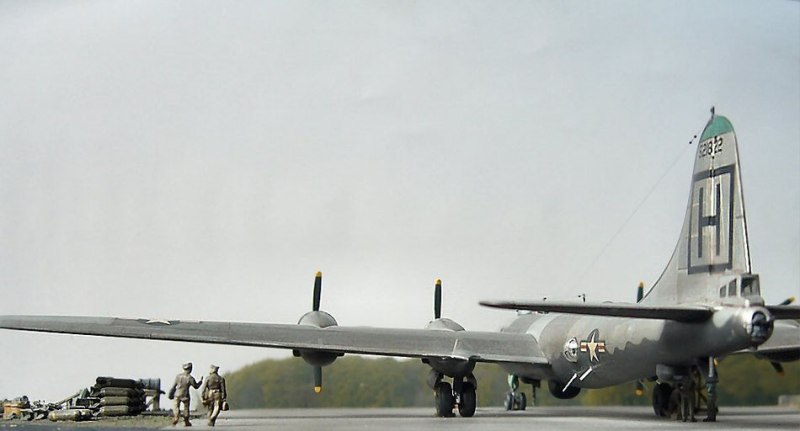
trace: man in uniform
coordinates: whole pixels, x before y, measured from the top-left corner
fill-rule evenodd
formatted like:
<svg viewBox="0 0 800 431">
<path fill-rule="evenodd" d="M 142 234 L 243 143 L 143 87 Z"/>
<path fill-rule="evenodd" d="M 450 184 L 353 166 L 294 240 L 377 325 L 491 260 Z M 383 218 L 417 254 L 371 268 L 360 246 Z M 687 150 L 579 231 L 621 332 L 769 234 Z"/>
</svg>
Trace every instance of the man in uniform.
<svg viewBox="0 0 800 431">
<path fill-rule="evenodd" d="M 222 408 L 223 402 L 226 402 L 227 395 L 225 379 L 218 374 L 219 367 L 215 365 L 211 365 L 209 374 L 205 381 L 205 385 L 202 392 L 204 404 L 208 407 L 208 425 L 213 427 L 218 416 Z"/>
<path fill-rule="evenodd" d="M 181 404 L 185 405 L 184 426 L 192 426 L 189 419 L 190 409 L 190 399 L 189 386 L 195 389 L 199 388 L 203 381 L 202 376 L 198 383 L 191 374 L 192 368 L 192 363 L 190 362 L 182 365 L 184 371 L 176 376 L 175 381 L 168 394 L 170 399 L 174 399 L 174 416 L 172 424 L 176 425 L 182 416 L 181 411 Z"/>
</svg>

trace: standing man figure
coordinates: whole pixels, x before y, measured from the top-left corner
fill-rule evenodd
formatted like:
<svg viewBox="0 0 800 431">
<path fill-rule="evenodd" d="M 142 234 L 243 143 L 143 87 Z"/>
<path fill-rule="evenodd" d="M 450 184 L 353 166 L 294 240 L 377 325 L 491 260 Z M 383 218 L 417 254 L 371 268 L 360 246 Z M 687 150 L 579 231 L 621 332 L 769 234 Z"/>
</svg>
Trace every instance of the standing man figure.
<svg viewBox="0 0 800 431">
<path fill-rule="evenodd" d="M 202 392 L 204 403 L 208 408 L 208 425 L 213 427 L 218 416 L 222 408 L 223 403 L 227 398 L 226 386 L 225 379 L 218 374 L 219 367 L 215 365 L 211 365 L 209 374 L 206 379 L 204 388 Z"/>
<path fill-rule="evenodd" d="M 189 386 L 195 389 L 199 388 L 203 381 L 202 376 L 198 383 L 191 374 L 192 368 L 192 363 L 190 362 L 182 365 L 184 371 L 176 376 L 175 381 L 168 394 L 170 399 L 174 399 L 174 416 L 172 424 L 176 426 L 182 415 L 181 408 L 181 404 L 185 405 L 184 426 L 192 426 L 189 419 L 190 409 L 190 399 Z"/>
</svg>

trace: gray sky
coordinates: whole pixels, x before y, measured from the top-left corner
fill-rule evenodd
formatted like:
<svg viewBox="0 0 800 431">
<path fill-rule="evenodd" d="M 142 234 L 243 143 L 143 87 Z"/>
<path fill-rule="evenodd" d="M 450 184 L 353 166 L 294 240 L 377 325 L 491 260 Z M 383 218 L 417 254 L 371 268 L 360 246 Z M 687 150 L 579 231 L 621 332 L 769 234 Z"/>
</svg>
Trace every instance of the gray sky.
<svg viewBox="0 0 800 431">
<path fill-rule="evenodd" d="M 480 299 L 572 299 L 585 292 L 589 300 L 633 300 L 638 280 L 653 284 L 674 250 L 686 206 L 694 147 L 686 144 L 705 125 L 711 104 L 732 121 L 739 138 L 754 271 L 761 273 L 764 296 L 774 304 L 800 290 L 800 2 L 463 2 L 283 2 L 1 1 L 0 16 L 0 314 L 61 314 L 293 323 L 310 308 L 314 272 L 325 274 L 322 305 L 343 325 L 422 327 L 432 318 L 433 281 L 444 279 L 444 313 L 469 329 L 494 330 L 514 315 L 477 306 Z M 60 398 L 102 376 L 172 378 L 184 361 L 193 361 L 201 374 L 211 362 L 228 371 L 264 358 L 290 355 L 276 350 L 0 331 L 0 397 Z"/>
</svg>

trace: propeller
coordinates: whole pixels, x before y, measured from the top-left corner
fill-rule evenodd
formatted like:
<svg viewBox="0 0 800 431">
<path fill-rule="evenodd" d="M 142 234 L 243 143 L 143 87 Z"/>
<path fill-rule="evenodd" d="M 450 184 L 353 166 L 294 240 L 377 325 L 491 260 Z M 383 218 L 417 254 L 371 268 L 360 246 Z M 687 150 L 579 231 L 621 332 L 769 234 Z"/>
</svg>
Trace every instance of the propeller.
<svg viewBox="0 0 800 431">
<path fill-rule="evenodd" d="M 319 311 L 321 299 L 322 279 L 321 271 L 318 271 L 315 276 L 313 295 L 312 311 Z M 314 386 L 314 392 L 318 394 L 322 391 L 322 367 L 318 365 L 313 366 Z"/>
<path fill-rule="evenodd" d="M 322 389 L 322 367 L 320 366 L 314 366 L 313 368 L 314 382 L 314 392 L 318 394 L 321 393 Z"/>
<path fill-rule="evenodd" d="M 635 386 L 635 395 L 641 397 L 639 396 L 643 396 L 645 391 L 645 387 L 643 381 L 640 379 L 636 381 Z"/>
<path fill-rule="evenodd" d="M 442 305 L 442 283 L 440 279 L 437 279 L 435 284 L 434 295 L 434 319 L 427 324 L 426 329 L 448 330 L 453 331 L 464 331 L 463 327 L 450 319 L 441 317 L 442 313 L 441 311 Z"/>
<path fill-rule="evenodd" d="M 312 310 L 302 316 L 298 324 L 312 326 L 318 328 L 324 328 L 337 325 L 336 320 L 329 314 L 320 310 L 322 283 L 322 276 L 321 272 L 317 272 L 315 278 L 313 296 Z M 322 367 L 331 364 L 340 354 L 317 350 L 298 350 L 293 353 L 301 357 L 309 364 L 313 367 L 314 383 L 314 391 L 319 394 L 322 389 Z"/>
<path fill-rule="evenodd" d="M 435 284 L 434 303 L 434 318 L 437 319 L 441 318 L 442 294 L 442 283 L 440 279 L 437 279 Z"/>
<path fill-rule="evenodd" d="M 777 304 L 783 306 L 792 304 L 795 300 L 795 297 L 793 296 L 788 298 L 779 304 Z"/>
<path fill-rule="evenodd" d="M 770 364 L 779 375 L 784 376 L 785 372 L 784 368 L 780 362 L 774 361 L 770 361 Z M 792 304 L 795 300 L 795 296 L 791 296 L 783 301 L 779 304 L 778 305 L 784 306 Z"/>
<path fill-rule="evenodd" d="M 640 379 L 635 382 L 635 395 L 640 397 L 644 395 L 645 387 L 643 381 Z M 636 301 L 638 303 L 642 301 L 643 295 L 644 284 L 641 280 L 637 288 Z"/>
<path fill-rule="evenodd" d="M 313 298 L 312 311 L 319 311 L 320 307 L 321 298 L 322 278 L 322 274 L 319 270 L 316 274 L 314 283 Z"/>
</svg>

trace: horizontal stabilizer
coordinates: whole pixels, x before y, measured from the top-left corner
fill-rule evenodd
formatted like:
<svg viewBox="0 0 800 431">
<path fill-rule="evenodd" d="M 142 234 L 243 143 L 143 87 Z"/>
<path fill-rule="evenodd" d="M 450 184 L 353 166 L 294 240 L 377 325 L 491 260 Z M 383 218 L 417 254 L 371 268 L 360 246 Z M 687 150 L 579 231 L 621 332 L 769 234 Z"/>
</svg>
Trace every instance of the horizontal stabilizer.
<svg viewBox="0 0 800 431">
<path fill-rule="evenodd" d="M 671 320 L 683 322 L 697 322 L 706 320 L 711 317 L 714 311 L 710 308 L 698 306 L 645 306 L 637 304 L 619 303 L 599 303 L 595 304 L 585 303 L 538 301 L 534 302 L 486 301 L 480 301 L 481 305 L 494 308 L 575 314 L 635 318 Z"/>
</svg>

